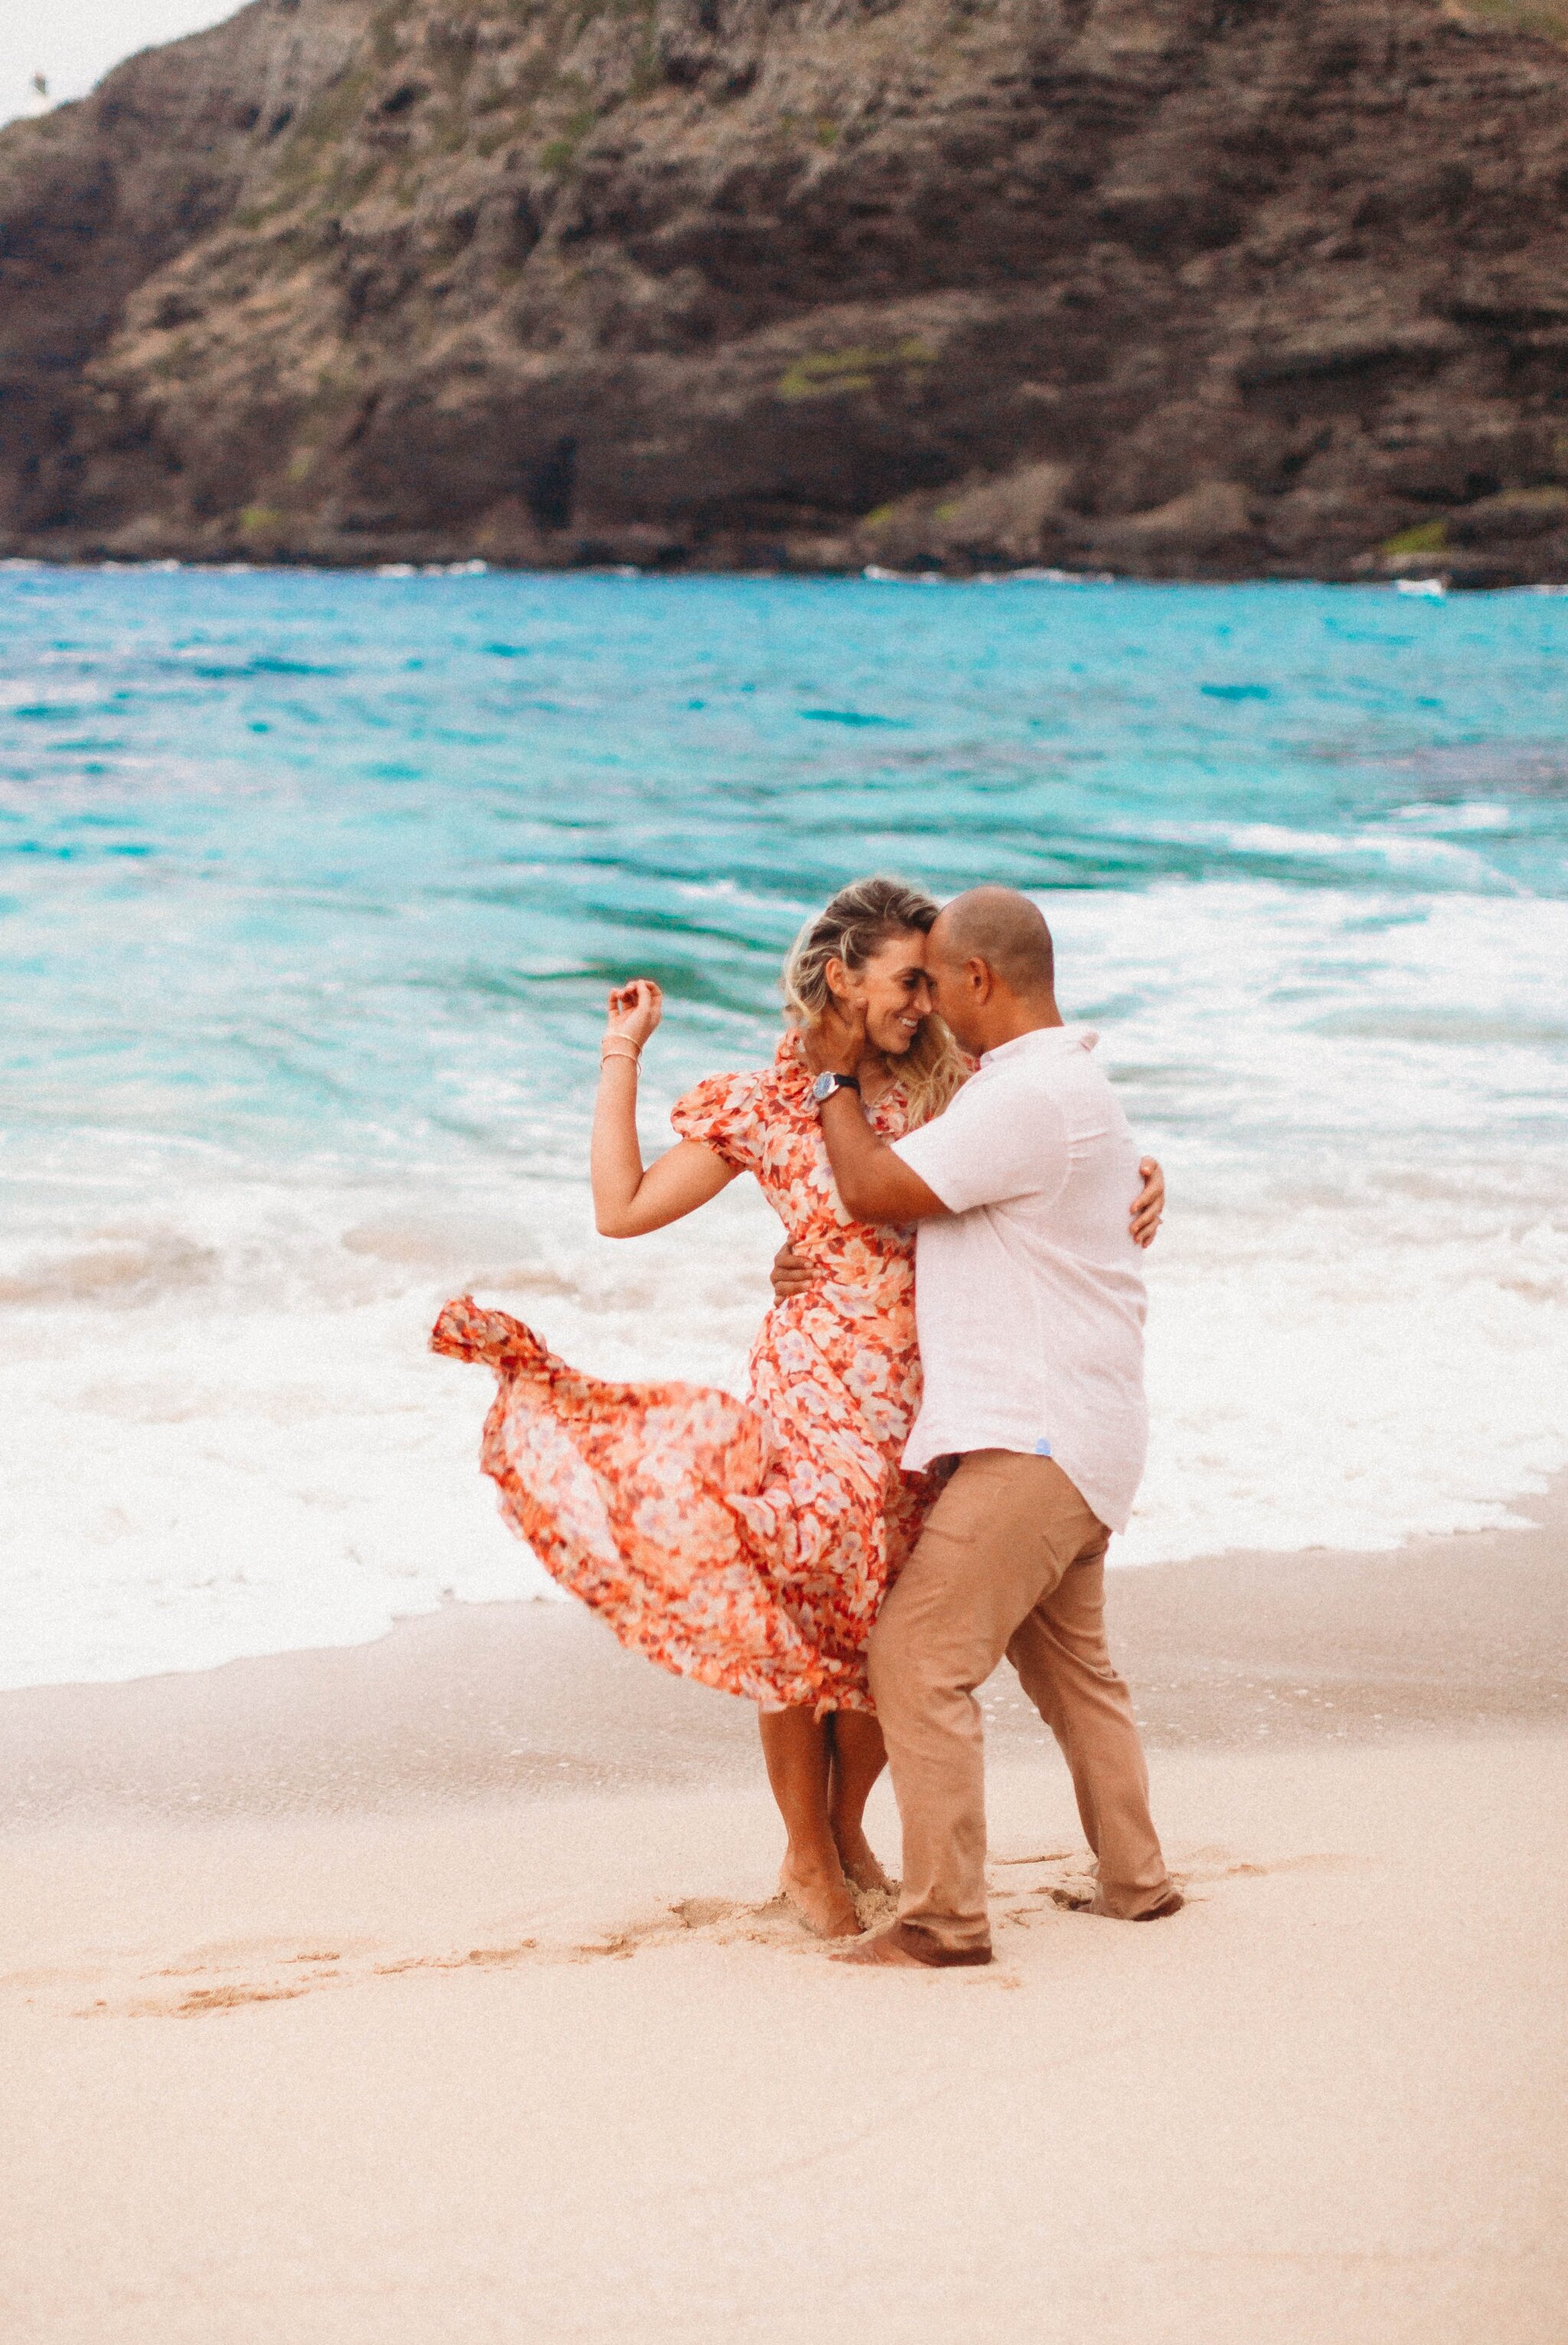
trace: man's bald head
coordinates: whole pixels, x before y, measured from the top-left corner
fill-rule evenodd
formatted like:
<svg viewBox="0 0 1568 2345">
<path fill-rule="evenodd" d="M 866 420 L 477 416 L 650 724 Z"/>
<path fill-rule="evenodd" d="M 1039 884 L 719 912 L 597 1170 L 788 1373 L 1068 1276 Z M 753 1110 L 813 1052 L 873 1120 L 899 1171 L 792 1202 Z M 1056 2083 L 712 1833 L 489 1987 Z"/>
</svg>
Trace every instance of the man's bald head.
<svg viewBox="0 0 1568 2345">
<path fill-rule="evenodd" d="M 1026 1000 L 1053 997 L 1054 982 L 1054 947 L 1049 927 L 1037 907 L 1017 890 L 993 885 L 977 888 L 956 897 L 942 909 L 930 935 L 929 956 L 959 968 L 980 959 L 1008 991 Z"/>
</svg>

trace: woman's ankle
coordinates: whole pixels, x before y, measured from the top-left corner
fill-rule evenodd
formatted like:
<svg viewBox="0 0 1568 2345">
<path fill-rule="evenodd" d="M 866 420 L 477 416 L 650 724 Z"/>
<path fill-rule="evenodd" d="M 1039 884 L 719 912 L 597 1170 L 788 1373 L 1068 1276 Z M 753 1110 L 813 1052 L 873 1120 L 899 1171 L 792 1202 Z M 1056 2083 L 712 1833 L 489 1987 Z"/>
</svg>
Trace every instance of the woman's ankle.
<svg viewBox="0 0 1568 2345">
<path fill-rule="evenodd" d="M 812 1844 L 802 1847 L 792 1842 L 787 1847 L 781 1870 L 801 1882 L 830 1886 L 843 1883 L 842 1859 L 836 1843 L 831 1842 L 824 1845 Z"/>
<path fill-rule="evenodd" d="M 865 1892 L 883 1892 L 893 1885 L 865 1834 L 862 1822 L 857 1820 L 835 1825 L 835 1840 L 844 1873 L 851 1887 Z"/>
</svg>

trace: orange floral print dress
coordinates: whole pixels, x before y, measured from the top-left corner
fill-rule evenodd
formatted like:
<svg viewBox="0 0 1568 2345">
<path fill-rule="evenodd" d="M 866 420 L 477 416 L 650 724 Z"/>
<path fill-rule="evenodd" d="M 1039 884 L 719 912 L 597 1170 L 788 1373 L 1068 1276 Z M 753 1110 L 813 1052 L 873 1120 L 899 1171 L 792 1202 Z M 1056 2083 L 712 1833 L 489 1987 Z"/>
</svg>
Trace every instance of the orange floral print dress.
<svg viewBox="0 0 1568 2345">
<path fill-rule="evenodd" d="M 621 1641 L 670 1670 L 766 1705 L 871 1710 L 863 1652 L 883 1594 L 911 1548 L 943 1474 L 905 1475 L 898 1462 L 920 1399 L 911 1232 L 852 1223 L 833 1186 L 799 1037 L 789 1033 L 769 1069 L 708 1079 L 675 1107 L 673 1128 L 757 1179 L 795 1247 L 820 1273 L 809 1291 L 770 1308 L 750 1355 L 748 1397 L 681 1383 L 612 1383 L 581 1374 L 553 1355 L 525 1325 L 463 1298 L 444 1306 L 431 1340 L 434 1350 L 491 1365 L 500 1386 L 485 1426 L 480 1462 L 499 1487 L 502 1512 L 555 1579 L 606 1620 Z M 874 1129 L 892 1139 L 907 1129 L 908 1099 L 895 1081 L 870 1112 Z"/>
</svg>

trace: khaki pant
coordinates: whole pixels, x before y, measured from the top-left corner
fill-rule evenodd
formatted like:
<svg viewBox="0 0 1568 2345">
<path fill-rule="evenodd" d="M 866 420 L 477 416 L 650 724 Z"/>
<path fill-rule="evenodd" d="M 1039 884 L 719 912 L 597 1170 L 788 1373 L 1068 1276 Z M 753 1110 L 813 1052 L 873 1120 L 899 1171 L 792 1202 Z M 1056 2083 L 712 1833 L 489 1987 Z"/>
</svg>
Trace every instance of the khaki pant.
<svg viewBox="0 0 1568 2345">
<path fill-rule="evenodd" d="M 1110 1664 L 1103 1626 L 1104 1559 L 1109 1534 L 1061 1469 L 1050 1459 L 997 1449 L 967 1453 L 933 1508 L 919 1542 L 887 1599 L 869 1643 L 870 1680 L 884 1732 L 903 1832 L 902 1920 L 953 1951 L 988 1945 L 983 1724 L 974 1693 L 1005 1653 L 1068 1761 L 1084 1833 L 1098 1862 L 1097 1911 L 1133 1920 L 1159 1904 L 1172 1887 L 1148 1809 L 1146 1769 L 1128 1690 Z"/>
</svg>

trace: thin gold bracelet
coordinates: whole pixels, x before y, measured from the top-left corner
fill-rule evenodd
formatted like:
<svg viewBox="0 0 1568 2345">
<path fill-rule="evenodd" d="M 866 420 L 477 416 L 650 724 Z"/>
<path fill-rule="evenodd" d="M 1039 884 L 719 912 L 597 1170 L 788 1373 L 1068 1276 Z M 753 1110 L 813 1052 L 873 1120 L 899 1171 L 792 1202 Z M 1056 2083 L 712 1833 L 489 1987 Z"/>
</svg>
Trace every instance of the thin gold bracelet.
<svg viewBox="0 0 1568 2345">
<path fill-rule="evenodd" d="M 640 1063 L 640 1047 L 628 1036 L 612 1034 L 605 1037 L 601 1041 L 600 1062 L 602 1067 L 612 1057 L 628 1057 L 634 1065 Z M 621 1043 L 626 1046 L 624 1051 L 612 1051 L 611 1044 Z"/>
</svg>

